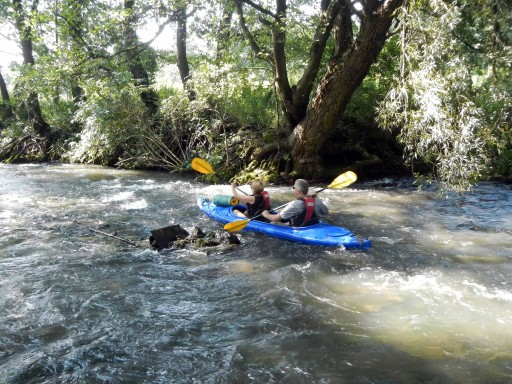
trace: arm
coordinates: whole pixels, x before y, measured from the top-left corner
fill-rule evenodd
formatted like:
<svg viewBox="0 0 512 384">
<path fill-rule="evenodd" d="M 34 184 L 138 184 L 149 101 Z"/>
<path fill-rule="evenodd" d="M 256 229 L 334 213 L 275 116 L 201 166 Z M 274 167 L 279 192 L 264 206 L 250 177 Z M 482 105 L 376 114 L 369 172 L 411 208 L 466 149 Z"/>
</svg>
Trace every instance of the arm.
<svg viewBox="0 0 512 384">
<path fill-rule="evenodd" d="M 304 209 L 304 205 L 302 201 L 298 200 L 294 200 L 287 204 L 285 208 L 280 212 L 276 214 L 273 214 L 267 211 L 263 211 L 262 215 L 269 220 L 274 223 L 282 223 L 282 221 L 286 221 L 292 217 L 300 213 Z"/>
<path fill-rule="evenodd" d="M 315 213 L 320 216 L 326 216 L 329 214 L 329 210 L 327 206 L 323 203 L 323 201 L 317 198 L 315 200 Z"/>
<path fill-rule="evenodd" d="M 281 213 L 273 214 L 266 210 L 265 209 L 262 213 L 262 216 L 274 223 L 277 222 L 281 222 L 282 218 L 280 214 Z"/>
<path fill-rule="evenodd" d="M 252 204 L 254 204 L 255 200 L 255 198 L 254 196 L 244 195 L 238 194 L 237 192 L 235 183 L 232 183 L 231 186 L 233 196 L 237 198 L 240 202 Z"/>
</svg>

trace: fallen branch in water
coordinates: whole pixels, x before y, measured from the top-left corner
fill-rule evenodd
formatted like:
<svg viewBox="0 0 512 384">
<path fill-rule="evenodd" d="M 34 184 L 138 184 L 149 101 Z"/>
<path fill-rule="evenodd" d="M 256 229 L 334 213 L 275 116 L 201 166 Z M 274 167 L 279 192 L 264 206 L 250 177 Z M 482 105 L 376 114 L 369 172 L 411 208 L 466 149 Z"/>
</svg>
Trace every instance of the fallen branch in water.
<svg viewBox="0 0 512 384">
<path fill-rule="evenodd" d="M 109 237 L 114 238 L 134 246 L 138 247 L 138 245 L 126 239 L 113 235 L 100 231 L 95 229 L 89 228 L 89 230 Z"/>
</svg>

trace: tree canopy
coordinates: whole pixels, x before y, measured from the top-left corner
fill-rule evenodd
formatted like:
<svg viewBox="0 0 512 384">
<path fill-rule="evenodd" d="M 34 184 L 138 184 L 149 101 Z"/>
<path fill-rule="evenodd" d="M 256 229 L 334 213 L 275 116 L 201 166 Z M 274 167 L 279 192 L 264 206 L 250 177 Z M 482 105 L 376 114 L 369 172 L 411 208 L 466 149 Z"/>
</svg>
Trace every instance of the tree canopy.
<svg viewBox="0 0 512 384">
<path fill-rule="evenodd" d="M 0 0 L 0 20 L 11 27 L 11 36 L 22 48 L 24 62 L 11 67 L 10 86 L 1 80 L 2 102 L 0 111 L 1 155 L 3 160 L 56 158 L 62 160 L 121 166 L 183 170 L 194 155 L 204 156 L 215 164 L 264 170 L 269 178 L 281 175 L 301 176 L 312 179 L 329 179 L 332 172 L 353 168 L 371 175 L 371 167 L 388 162 L 388 153 L 402 147 L 407 165 L 450 186 L 465 189 L 478 180 L 492 176 L 512 177 L 511 110 L 511 3 L 506 0 L 447 1 L 443 0 L 321 0 L 317 1 L 289 0 L 210 0 L 204 1 L 158 0 L 76 1 Z M 169 40 L 169 49 L 154 50 L 149 41 L 141 41 L 139 32 L 150 23 Z M 158 80 L 167 72 L 166 85 Z"/>
</svg>

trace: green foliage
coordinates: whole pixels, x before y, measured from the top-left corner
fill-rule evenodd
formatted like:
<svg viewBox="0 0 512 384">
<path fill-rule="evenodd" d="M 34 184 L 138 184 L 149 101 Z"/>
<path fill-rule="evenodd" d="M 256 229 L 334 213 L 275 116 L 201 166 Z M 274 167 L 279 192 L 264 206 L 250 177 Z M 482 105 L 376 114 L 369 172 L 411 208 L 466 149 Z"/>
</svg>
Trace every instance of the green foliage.
<svg viewBox="0 0 512 384">
<path fill-rule="evenodd" d="M 498 157 L 495 162 L 496 171 L 496 175 L 498 175 L 512 180 L 512 146 L 510 145 L 501 151 Z"/>
<path fill-rule="evenodd" d="M 369 73 L 353 96 L 344 114 L 344 118 L 354 121 L 363 126 L 373 125 L 376 117 L 379 104 L 384 98 L 390 88 L 391 88 L 393 79 L 398 75 L 400 52 L 399 40 L 396 35 L 387 42 L 378 59 L 371 68 Z"/>
<path fill-rule="evenodd" d="M 182 94 L 176 93 L 169 93 L 168 97 L 162 100 L 159 119 L 157 124 L 141 126 L 133 135 L 131 145 L 120 157 L 120 163 L 125 167 L 166 169 L 173 172 L 190 169 L 189 163 L 191 158 L 198 156 L 205 158 L 223 160 L 226 148 L 223 144 L 226 139 L 227 126 L 233 121 L 226 121 L 221 113 L 213 108 L 204 100 L 197 100 L 191 101 Z"/>
<path fill-rule="evenodd" d="M 76 127 L 72 123 L 76 110 L 76 106 L 72 101 L 65 99 L 61 100 L 53 100 L 53 102 L 44 101 L 41 104 L 44 116 L 50 125 L 60 132 L 61 136 L 68 136 L 74 133 Z"/>
<path fill-rule="evenodd" d="M 18 106 L 32 92 L 37 92 L 45 118 L 59 138 L 69 137 L 65 160 L 112 165 L 117 163 L 127 167 L 159 167 L 171 170 L 186 169 L 188 160 L 195 155 L 206 158 L 217 168 L 223 168 L 230 155 L 245 159 L 255 141 L 271 143 L 283 134 L 282 116 L 274 88 L 275 74 L 267 62 L 254 57 L 233 18 L 226 39 L 221 41 L 218 33 L 219 19 L 224 10 L 222 2 L 193 2 L 209 11 L 206 16 L 201 12 L 191 13 L 188 22 L 189 63 L 192 70 L 191 88 L 195 91 L 196 101 L 187 100 L 179 89 L 168 87 L 157 90 L 162 101 L 159 116 L 148 116 L 140 97 L 142 89 L 134 87 L 127 63 L 123 32 L 126 18 L 121 1 L 64 0 L 57 2 L 39 2 L 37 9 L 27 15 L 32 31 L 36 62 L 35 66 L 19 66 L 13 82 L 12 105 Z M 432 166 L 432 176 L 461 190 L 485 175 L 512 175 L 512 141 L 510 114 L 512 107 L 512 31 L 512 11 L 508 2 L 498 0 L 493 8 L 487 0 L 449 2 L 438 0 L 408 0 L 400 18 L 401 34 L 391 38 L 346 109 L 344 117 L 365 127 L 372 121 L 379 105 L 379 123 L 396 134 L 405 147 L 407 160 L 413 163 L 419 160 Z M 287 1 L 286 64 L 291 87 L 298 82 L 308 64 L 308 53 L 313 37 L 316 18 L 300 7 L 312 7 L 311 1 Z M 150 0 L 134 4 L 141 25 L 151 19 L 168 19 L 180 2 Z M 272 38 L 265 15 L 247 6 L 246 21 L 257 31 L 255 38 L 260 47 L 268 47 Z M 146 49 L 139 57 L 152 82 L 158 64 L 153 49 Z M 12 119 L 2 133 L 3 137 L 20 137 L 27 134 L 26 123 Z M 0 0 L 0 21 L 12 25 L 12 2 Z M 76 105 L 71 100 L 71 87 L 80 87 L 86 101 Z M 175 65 L 177 60 L 175 52 L 163 51 L 160 56 Z M 213 58 L 215 44 L 220 42 L 228 47 Z M 333 46 L 324 55 L 321 68 L 326 68 Z M 384 102 L 378 105 L 391 86 Z"/>
<path fill-rule="evenodd" d="M 133 140 L 133 136 L 139 131 L 147 128 L 150 121 L 145 114 L 145 109 L 139 95 L 139 90 L 132 86 L 126 85 L 120 89 L 113 88 L 111 83 L 108 87 L 99 82 L 91 85 L 91 91 L 87 95 L 86 101 L 82 102 L 75 116 L 75 121 L 83 125 L 83 129 L 76 138 L 69 142 L 69 152 L 64 156 L 73 162 L 91 163 L 105 165 L 113 165 L 124 152 L 128 151 Z"/>
<path fill-rule="evenodd" d="M 15 138 L 20 138 L 26 135 L 30 132 L 29 128 L 19 120 L 13 119 L 0 133 L 0 137 L 4 143 L 9 140 Z"/>
<path fill-rule="evenodd" d="M 218 67 L 208 63 L 204 63 L 195 74 L 192 83 L 194 88 L 206 99 L 224 113 L 230 116 L 236 116 L 242 126 L 268 127 L 275 126 L 276 122 L 275 103 L 274 91 L 271 84 L 266 78 L 269 74 L 265 68 L 258 68 L 226 63 Z"/>
<path fill-rule="evenodd" d="M 184 170 L 191 158 L 197 155 L 203 156 L 210 152 L 215 144 L 211 128 L 218 114 L 203 101 L 191 101 L 181 94 L 172 94 L 162 101 L 160 125 L 157 129 L 147 130 L 143 133 L 142 140 L 139 140 L 144 156 L 145 166 L 161 167 L 173 171 Z"/>
<path fill-rule="evenodd" d="M 487 23 L 479 38 L 474 30 L 469 36 L 479 39 L 483 44 L 476 49 L 472 49 L 472 55 L 467 55 L 468 41 L 461 33 L 468 30 L 464 25 L 469 25 L 481 15 L 461 12 L 464 6 L 437 0 L 411 2 L 410 8 L 403 8 L 401 38 L 402 51 L 399 80 L 379 108 L 379 124 L 389 129 L 400 128 L 399 139 L 405 147 L 407 159 L 412 163 L 420 159 L 432 167 L 431 177 L 436 178 L 449 187 L 464 190 L 488 174 L 492 150 L 505 123 L 505 116 L 500 112 L 510 98 L 512 89 L 502 83 L 495 77 L 486 75 L 500 68 L 496 60 L 490 60 L 486 52 L 493 50 L 496 58 L 496 46 L 484 46 L 485 38 L 491 39 L 491 20 L 487 18 Z M 486 5 L 482 4 L 478 10 L 486 9 Z"/>
<path fill-rule="evenodd" d="M 489 174 L 494 177 L 506 177 L 512 180 L 512 165 L 510 160 L 512 148 L 512 112 L 512 80 L 503 66 L 490 66 L 486 71 L 482 70 L 478 76 L 474 76 L 477 102 L 485 112 L 486 123 L 488 128 L 488 133 L 485 139 L 485 144 L 489 152 Z M 512 65 L 508 66 L 512 69 Z"/>
</svg>

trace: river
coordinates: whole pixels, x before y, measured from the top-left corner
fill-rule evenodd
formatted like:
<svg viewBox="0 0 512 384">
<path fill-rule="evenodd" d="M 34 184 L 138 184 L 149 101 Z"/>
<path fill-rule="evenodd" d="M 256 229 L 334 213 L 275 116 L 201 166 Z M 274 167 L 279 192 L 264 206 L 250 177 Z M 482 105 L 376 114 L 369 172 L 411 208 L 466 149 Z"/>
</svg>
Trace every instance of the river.
<svg viewBox="0 0 512 384">
<path fill-rule="evenodd" d="M 207 218 L 196 206 L 196 197 L 231 193 L 228 185 L 212 185 L 192 176 L 123 170 L 81 165 L 43 164 L 35 165 L 0 165 L 0 383 L 320 383 L 324 384 L 455 383 L 512 383 L 512 185 L 485 182 L 463 195 L 439 196 L 435 190 L 414 188 L 405 180 L 384 180 L 354 184 L 342 190 L 326 190 L 320 195 L 332 211 L 327 220 L 372 240 L 372 249 L 358 250 L 301 245 L 249 232 L 238 233 L 242 245 L 205 252 L 195 248 L 155 250 L 149 247 L 150 231 L 176 223 L 189 230 L 197 226 L 207 233 L 222 229 L 222 225 Z M 276 206 L 293 198 L 289 187 L 267 187 Z M 91 228 L 133 241 L 137 246 L 94 232 Z"/>
</svg>

